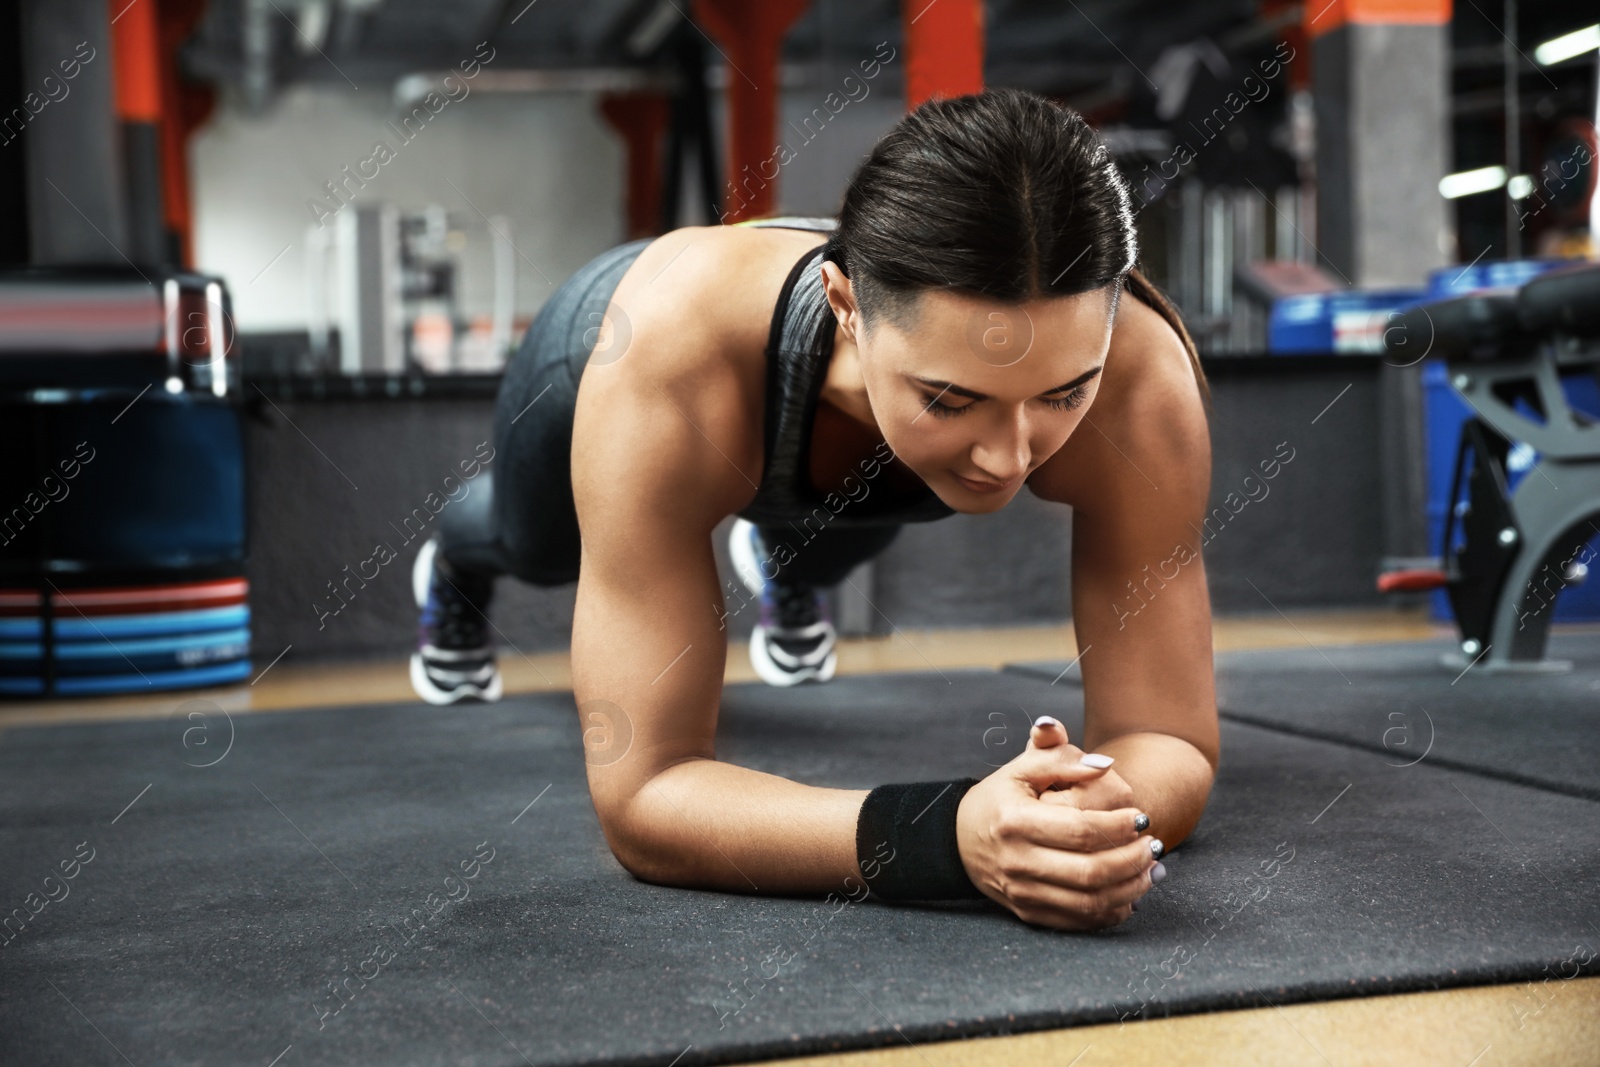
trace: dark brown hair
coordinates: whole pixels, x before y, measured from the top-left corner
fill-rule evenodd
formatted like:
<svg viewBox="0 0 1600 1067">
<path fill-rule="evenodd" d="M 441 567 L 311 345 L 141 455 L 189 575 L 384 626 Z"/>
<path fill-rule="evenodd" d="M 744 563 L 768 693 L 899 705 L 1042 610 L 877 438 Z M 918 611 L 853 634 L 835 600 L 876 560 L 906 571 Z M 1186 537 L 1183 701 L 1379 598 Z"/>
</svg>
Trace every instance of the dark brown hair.
<svg viewBox="0 0 1600 1067">
<path fill-rule="evenodd" d="M 1010 303 L 1110 288 L 1113 309 L 1123 286 L 1164 318 L 1186 349 L 1203 396 L 1210 397 L 1194 344 L 1175 308 L 1135 267 L 1138 251 L 1129 187 L 1098 135 L 1076 111 L 1031 92 L 1005 88 L 927 102 L 902 118 L 878 143 L 850 180 L 827 254 L 851 280 L 865 330 L 882 320 L 907 329 L 922 290 L 958 290 Z"/>
</svg>

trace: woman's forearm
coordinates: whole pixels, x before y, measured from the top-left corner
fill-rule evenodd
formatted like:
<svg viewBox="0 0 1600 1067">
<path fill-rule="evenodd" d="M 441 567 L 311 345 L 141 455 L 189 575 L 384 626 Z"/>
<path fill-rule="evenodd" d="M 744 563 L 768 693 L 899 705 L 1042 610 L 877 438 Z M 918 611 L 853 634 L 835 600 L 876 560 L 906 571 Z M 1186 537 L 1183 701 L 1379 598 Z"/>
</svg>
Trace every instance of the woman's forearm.
<svg viewBox="0 0 1600 1067">
<path fill-rule="evenodd" d="M 1214 779 L 1214 769 L 1200 750 L 1185 740 L 1164 733 L 1143 732 L 1120 735 L 1099 745 L 1094 750 L 1116 758 L 1115 769 L 1133 791 L 1137 806 L 1152 819 L 1149 831 L 1170 849 L 1186 839 L 1198 823 L 1206 805 Z"/>
<path fill-rule="evenodd" d="M 621 784 L 592 782 L 605 835 L 619 861 L 639 879 L 660 884 L 759 894 L 848 891 L 860 877 L 856 852 L 856 824 L 867 791 L 815 787 L 712 759 L 692 758 L 663 769 L 624 797 L 607 791 Z M 1193 744 L 1165 733 L 1144 732 L 1120 735 L 1097 746 L 1096 751 L 1116 758 L 1115 770 L 1133 791 L 1136 806 L 1152 820 L 1148 831 L 1173 849 L 1190 835 L 1204 811 L 1215 774 L 1208 760 Z"/>
<path fill-rule="evenodd" d="M 728 763 L 699 758 L 682 761 L 652 776 L 627 801 L 601 816 L 606 835 L 618 860 L 640 879 L 663 884 L 751 893 L 847 891 L 846 879 L 858 878 L 855 824 L 867 791 L 812 787 Z"/>
</svg>

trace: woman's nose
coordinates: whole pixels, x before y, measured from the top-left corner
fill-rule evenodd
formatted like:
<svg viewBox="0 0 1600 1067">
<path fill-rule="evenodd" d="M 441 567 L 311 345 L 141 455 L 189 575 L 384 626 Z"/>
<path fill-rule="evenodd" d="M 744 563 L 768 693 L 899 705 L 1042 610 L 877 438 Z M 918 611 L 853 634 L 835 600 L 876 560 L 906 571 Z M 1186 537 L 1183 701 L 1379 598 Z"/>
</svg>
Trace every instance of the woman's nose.
<svg viewBox="0 0 1600 1067">
<path fill-rule="evenodd" d="M 1031 456 L 1026 419 L 1020 413 L 974 444 L 971 456 L 973 463 L 987 476 L 997 481 L 1008 482 L 1026 473 Z"/>
</svg>

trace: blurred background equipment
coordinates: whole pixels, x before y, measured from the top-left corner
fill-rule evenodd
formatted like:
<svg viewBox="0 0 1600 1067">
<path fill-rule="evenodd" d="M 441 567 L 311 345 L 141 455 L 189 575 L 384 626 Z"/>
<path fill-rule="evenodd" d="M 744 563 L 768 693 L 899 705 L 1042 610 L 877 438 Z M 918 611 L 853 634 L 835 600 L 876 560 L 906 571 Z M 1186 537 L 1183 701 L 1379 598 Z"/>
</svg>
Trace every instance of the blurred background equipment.
<svg viewBox="0 0 1600 1067">
<path fill-rule="evenodd" d="M 1425 348 L 1448 378 L 1451 404 L 1441 394 L 1429 425 L 1437 454 L 1431 456 L 1430 487 L 1440 490 L 1430 506 L 1430 530 L 1441 550 L 1437 562 L 1381 579 L 1379 587 L 1400 591 L 1441 590 L 1460 628 L 1462 667 L 1478 661 L 1488 670 L 1549 669 L 1545 650 L 1552 621 L 1600 618 L 1600 596 L 1586 579 L 1600 546 L 1600 267 L 1570 268 L 1543 273 L 1516 292 L 1489 290 L 1424 304 L 1399 316 L 1390 335 L 1390 352 L 1405 357 Z M 1442 453 L 1446 432 L 1457 429 L 1455 447 Z"/>
<path fill-rule="evenodd" d="M 0 639 L 0 695 L 58 695 L 154 691 L 247 679 L 251 665 L 246 546 L 244 444 L 239 408 L 240 367 L 222 280 L 178 271 L 143 276 L 134 270 L 39 268 L 0 272 L 0 456 Z"/>
<path fill-rule="evenodd" d="M 438 203 L 413 213 L 402 213 L 386 203 L 362 203 L 343 211 L 329 227 L 311 226 L 305 230 L 309 370 L 352 376 L 392 376 L 499 371 L 509 353 L 514 325 L 517 272 L 511 220 L 504 215 L 490 218 L 469 237 Z M 466 320 L 458 297 L 460 254 L 473 242 L 491 249 L 492 298 L 487 312 Z"/>
</svg>

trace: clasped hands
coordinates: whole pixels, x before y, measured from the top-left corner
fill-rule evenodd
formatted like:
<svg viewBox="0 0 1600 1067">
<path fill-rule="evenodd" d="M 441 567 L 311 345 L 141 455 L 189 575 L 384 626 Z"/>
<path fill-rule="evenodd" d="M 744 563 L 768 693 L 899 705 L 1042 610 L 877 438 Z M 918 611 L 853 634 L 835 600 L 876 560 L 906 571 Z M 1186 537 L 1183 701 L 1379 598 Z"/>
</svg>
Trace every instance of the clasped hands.
<svg viewBox="0 0 1600 1067">
<path fill-rule="evenodd" d="M 1095 929 L 1119 924 L 1131 915 L 1136 901 L 1166 874 L 1159 861 L 1164 849 L 1160 842 L 1144 831 L 1150 820 L 1133 805 L 1132 789 L 1111 767 L 1111 757 L 1085 752 L 1070 743 L 1064 725 L 1045 715 L 1032 725 L 1027 750 L 967 791 L 957 812 L 957 847 L 969 878 L 985 894 L 1030 924 L 1069 930 Z"/>
</svg>

